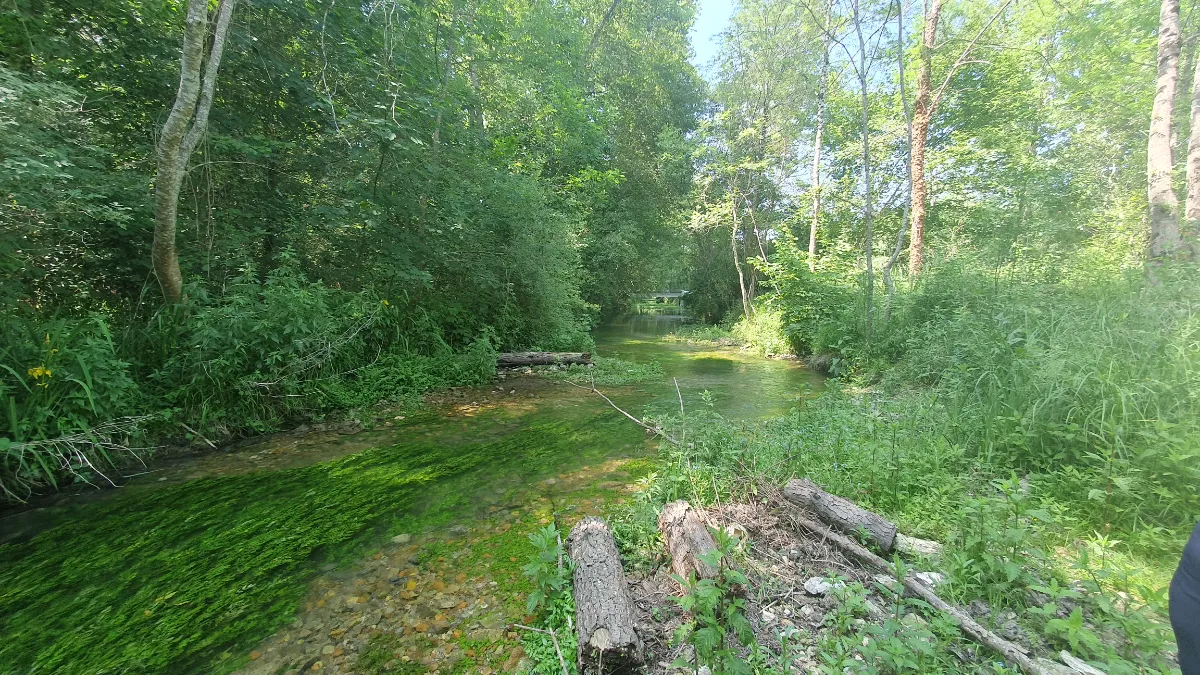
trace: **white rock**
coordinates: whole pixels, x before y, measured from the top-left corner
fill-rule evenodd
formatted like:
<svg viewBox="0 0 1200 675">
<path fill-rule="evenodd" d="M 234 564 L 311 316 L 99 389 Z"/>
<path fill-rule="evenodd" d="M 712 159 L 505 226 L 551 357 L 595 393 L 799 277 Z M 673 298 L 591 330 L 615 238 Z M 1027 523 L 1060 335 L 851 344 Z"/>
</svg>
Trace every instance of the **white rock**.
<svg viewBox="0 0 1200 675">
<path fill-rule="evenodd" d="M 896 582 L 896 579 L 890 575 L 884 574 L 877 574 L 872 577 L 875 581 L 889 588 Z"/>
<path fill-rule="evenodd" d="M 762 619 L 764 623 L 769 624 L 775 622 L 777 617 L 772 611 L 765 609 L 762 612 Z"/>
<path fill-rule="evenodd" d="M 941 585 L 945 582 L 945 576 L 938 572 L 931 572 L 921 571 L 913 574 L 914 578 L 920 583 L 931 588 Z"/>
<path fill-rule="evenodd" d="M 875 620 L 886 618 L 886 613 L 871 600 L 867 598 L 864 603 L 870 616 Z"/>
<path fill-rule="evenodd" d="M 840 581 L 836 585 L 823 577 L 811 577 L 804 584 L 805 591 L 811 595 L 818 596 L 822 596 L 828 593 L 835 588 L 840 588 L 845 585 Z"/>
<path fill-rule="evenodd" d="M 398 544 L 406 544 L 410 542 L 412 538 L 410 534 L 399 534 L 392 538 L 393 543 Z"/>
</svg>

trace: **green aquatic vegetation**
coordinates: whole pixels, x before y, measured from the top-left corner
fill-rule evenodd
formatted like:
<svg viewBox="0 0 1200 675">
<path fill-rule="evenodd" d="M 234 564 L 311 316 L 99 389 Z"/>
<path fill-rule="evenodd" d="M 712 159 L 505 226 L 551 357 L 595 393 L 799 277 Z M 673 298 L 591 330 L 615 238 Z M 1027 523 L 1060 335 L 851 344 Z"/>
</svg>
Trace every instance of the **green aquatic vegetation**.
<svg viewBox="0 0 1200 675">
<path fill-rule="evenodd" d="M 710 324 L 696 323 L 684 325 L 665 335 L 661 339 L 666 342 L 681 342 L 689 344 L 732 344 L 735 340 L 730 326 L 725 324 Z"/>
<path fill-rule="evenodd" d="M 455 510 L 443 503 L 469 503 L 461 497 L 489 475 L 512 468 L 531 473 L 573 457 L 607 427 L 607 413 L 584 425 L 534 424 L 499 440 L 456 446 L 436 443 L 406 444 L 377 448 L 324 464 L 276 472 L 205 479 L 151 491 L 132 492 L 82 509 L 72 521 L 19 544 L 0 547 L 0 662 L 18 672 L 94 673 L 115 672 L 222 672 L 238 666 L 243 651 L 285 623 L 293 615 L 307 584 L 323 565 L 354 559 L 369 543 L 398 528 L 447 520 Z"/>
<path fill-rule="evenodd" d="M 666 376 L 659 362 L 638 363 L 616 358 L 593 356 L 593 366 L 573 365 L 555 370 L 539 369 L 539 374 L 548 378 L 588 386 L 594 384 L 600 386 L 615 386 L 663 380 Z"/>
</svg>

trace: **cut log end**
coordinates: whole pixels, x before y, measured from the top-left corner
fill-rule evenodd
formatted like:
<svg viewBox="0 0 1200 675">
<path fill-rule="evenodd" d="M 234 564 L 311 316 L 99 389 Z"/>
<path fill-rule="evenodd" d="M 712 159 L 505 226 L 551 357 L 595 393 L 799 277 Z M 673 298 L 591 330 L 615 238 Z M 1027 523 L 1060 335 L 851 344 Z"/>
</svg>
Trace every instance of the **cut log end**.
<svg viewBox="0 0 1200 675">
<path fill-rule="evenodd" d="M 643 659 L 643 645 L 635 630 L 633 603 L 627 587 L 616 542 L 604 520 L 589 516 L 574 527 L 568 539 L 569 553 L 575 563 L 574 578 L 574 592 L 578 638 L 578 662 L 581 675 L 634 670 Z"/>
<path fill-rule="evenodd" d="M 826 492 L 808 479 L 792 479 L 784 486 L 782 493 L 787 500 L 812 511 L 822 520 L 848 534 L 855 534 L 864 530 L 868 539 L 882 551 L 890 552 L 896 544 L 897 526 L 881 516 L 865 509 L 848 500 Z"/>
<path fill-rule="evenodd" d="M 680 500 L 666 505 L 659 516 L 658 525 L 671 558 L 672 572 L 686 580 L 694 574 L 696 578 L 714 578 L 719 571 L 699 557 L 717 550 L 714 540 L 695 510 L 685 501 Z"/>
<path fill-rule="evenodd" d="M 500 353 L 497 358 L 497 367 L 516 367 L 542 365 L 587 365 L 592 363 L 591 353 L 545 352 L 516 352 L 514 353 Z"/>
</svg>

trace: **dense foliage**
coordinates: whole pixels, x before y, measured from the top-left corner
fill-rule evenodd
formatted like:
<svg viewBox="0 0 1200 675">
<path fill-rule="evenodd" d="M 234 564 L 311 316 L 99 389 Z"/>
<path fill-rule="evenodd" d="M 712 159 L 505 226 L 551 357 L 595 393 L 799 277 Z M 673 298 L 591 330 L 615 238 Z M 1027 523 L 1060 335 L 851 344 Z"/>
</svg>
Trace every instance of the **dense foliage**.
<svg viewBox="0 0 1200 675">
<path fill-rule="evenodd" d="M 698 199 L 690 246 L 701 251 L 725 245 L 718 271 L 694 266 L 695 311 L 734 323 L 733 336 L 771 353 L 784 344 L 830 373 L 891 390 L 915 386 L 933 392 L 937 405 L 910 407 L 899 414 L 917 427 L 936 419 L 940 437 L 966 452 L 972 466 L 1044 477 L 1046 493 L 1072 504 L 1072 517 L 1097 530 L 1115 529 L 1138 550 L 1174 551 L 1200 514 L 1194 490 L 1200 433 L 1195 395 L 1200 374 L 1194 302 L 1200 283 L 1190 260 L 1147 262 L 1146 132 L 1154 91 L 1158 8 L 1144 3 L 1069 4 L 933 3 L 943 11 L 935 49 L 923 51 L 923 30 L 930 20 L 920 6 L 884 3 L 836 3 L 794 14 L 788 2 L 741 2 L 718 58 L 713 113 L 702 126 Z M 922 69 L 927 65 L 940 100 L 929 123 L 925 179 L 931 186 L 920 275 L 907 264 L 916 244 L 908 227 L 915 213 L 909 159 L 921 142 L 912 132 L 921 110 Z M 1196 55 L 1187 53 L 1178 107 L 1186 109 Z M 817 124 L 823 125 L 818 171 L 809 176 Z M 808 250 L 810 224 L 815 224 L 816 255 Z M 777 70 L 783 54 L 792 60 L 784 78 Z M 827 90 L 826 111 L 817 106 L 821 82 Z M 1189 242 L 1195 224 L 1184 222 L 1184 239 Z"/>
<path fill-rule="evenodd" d="M 91 445 L 49 459 L 30 445 L 127 417 L 152 414 L 151 437 L 182 434 L 180 423 L 216 439 L 421 391 L 435 384 L 476 382 L 479 360 L 458 366 L 453 353 L 515 347 L 580 348 L 599 312 L 620 309 L 634 292 L 654 283 L 663 247 L 673 241 L 692 178 L 688 134 L 701 103 L 700 82 L 686 55 L 692 5 L 664 2 L 491 3 L 468 0 L 347 3 L 244 0 L 236 5 L 206 136 L 193 154 L 184 180 L 178 234 L 185 301 L 163 308 L 150 267 L 156 137 L 179 86 L 184 3 L 76 2 L 69 0 L 17 0 L 0 10 L 0 300 L 1 486 L 15 498 L 69 470 L 109 459 Z M 101 445 L 126 447 L 121 434 Z"/>
</svg>

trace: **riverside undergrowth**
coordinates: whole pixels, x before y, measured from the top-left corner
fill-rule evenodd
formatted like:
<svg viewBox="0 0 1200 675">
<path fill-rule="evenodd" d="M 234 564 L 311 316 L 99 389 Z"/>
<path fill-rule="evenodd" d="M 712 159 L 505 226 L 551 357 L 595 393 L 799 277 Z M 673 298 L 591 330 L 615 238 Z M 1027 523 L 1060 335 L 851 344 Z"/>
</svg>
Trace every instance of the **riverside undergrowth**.
<svg viewBox="0 0 1200 675">
<path fill-rule="evenodd" d="M 372 449 L 340 460 L 291 470 L 198 480 L 174 487 L 130 493 L 81 508 L 75 518 L 24 543 L 0 546 L 0 671 L 75 673 L 122 672 L 227 672 L 241 663 L 249 647 L 291 619 L 310 579 L 324 566 L 353 559 L 374 541 L 395 531 L 412 531 L 450 520 L 478 501 L 472 492 L 486 477 L 513 471 L 529 476 L 579 459 L 581 447 L 605 447 L 611 437 L 624 438 L 616 412 L 606 411 L 577 425 L 534 422 L 499 440 L 468 444 L 408 443 Z"/>
<path fill-rule="evenodd" d="M 614 519 L 622 551 L 634 559 L 654 550 L 653 519 L 660 505 L 681 498 L 703 506 L 761 500 L 763 483 L 779 486 L 791 477 L 806 476 L 833 492 L 892 519 L 905 534 L 946 542 L 940 565 L 950 578 L 943 596 L 965 605 L 982 600 L 981 620 L 995 630 L 1020 631 L 1029 644 L 1051 655 L 1065 648 L 1113 673 L 1169 672 L 1172 640 L 1165 618 L 1165 586 L 1178 558 L 1155 556 L 1153 551 L 1118 548 L 1114 537 L 1098 530 L 1092 512 L 1060 497 L 1059 478 L 1052 474 L 1017 475 L 1003 465 L 989 463 L 973 448 L 954 442 L 946 430 L 951 413 L 933 393 L 882 394 L 848 390 L 833 381 L 826 392 L 783 417 L 752 423 L 730 421 L 713 412 L 705 397 L 681 418 L 656 419 L 683 445 L 667 445 L 658 470 L 644 483 L 642 494 Z M 886 666 L 878 652 L 897 636 L 851 631 L 848 639 L 826 646 L 842 650 L 836 673 L 846 666 L 871 672 L 916 672 L 906 668 Z M 929 635 L 904 647 L 902 638 L 890 658 L 917 659 Z M 958 639 L 955 631 L 937 639 Z"/>
</svg>

